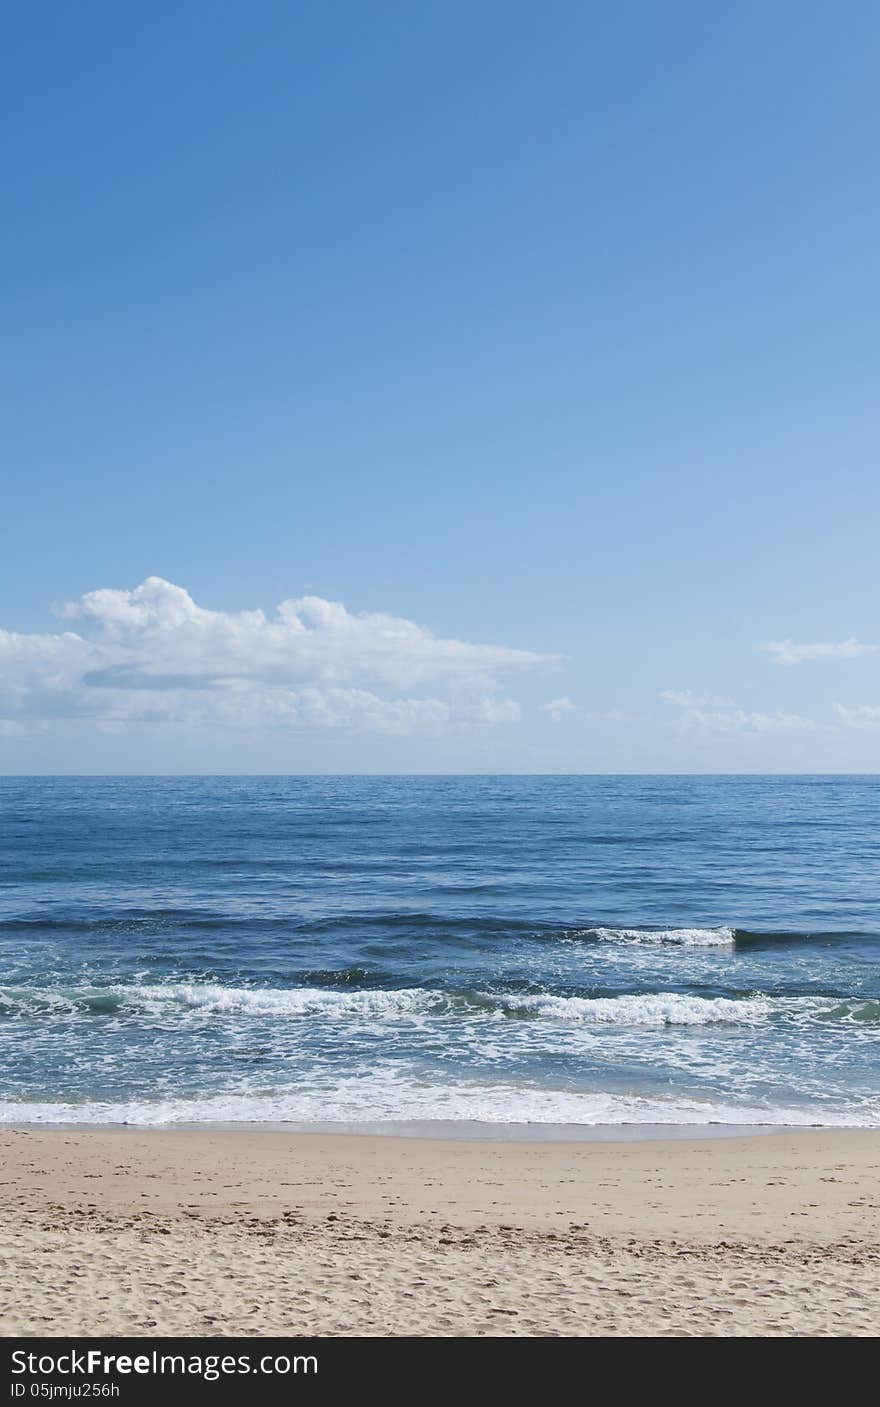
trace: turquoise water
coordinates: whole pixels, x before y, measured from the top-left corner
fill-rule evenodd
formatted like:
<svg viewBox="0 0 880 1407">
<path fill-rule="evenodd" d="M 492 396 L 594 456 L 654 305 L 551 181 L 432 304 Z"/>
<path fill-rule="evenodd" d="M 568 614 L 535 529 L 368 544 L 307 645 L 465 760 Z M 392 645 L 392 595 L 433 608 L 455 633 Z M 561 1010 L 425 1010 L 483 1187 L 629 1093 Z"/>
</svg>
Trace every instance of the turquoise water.
<svg viewBox="0 0 880 1407">
<path fill-rule="evenodd" d="M 240 778 L 0 778 L 0 1120 L 64 1122 L 485 1120 L 494 1122 L 880 1124 L 880 777 Z"/>
</svg>

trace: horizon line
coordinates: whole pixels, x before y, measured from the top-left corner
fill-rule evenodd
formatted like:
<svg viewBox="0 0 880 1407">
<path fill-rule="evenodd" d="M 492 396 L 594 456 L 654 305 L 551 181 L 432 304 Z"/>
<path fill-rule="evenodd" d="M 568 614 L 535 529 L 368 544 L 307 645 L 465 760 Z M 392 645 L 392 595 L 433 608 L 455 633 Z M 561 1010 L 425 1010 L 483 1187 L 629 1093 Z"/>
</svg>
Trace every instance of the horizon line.
<svg viewBox="0 0 880 1407">
<path fill-rule="evenodd" d="M 545 778 L 549 779 L 585 777 L 608 778 L 767 778 L 800 777 L 861 778 L 880 777 L 880 771 L 754 771 L 729 772 L 699 771 L 621 771 L 529 772 L 269 772 L 0 772 L 0 782 L 10 780 L 137 780 L 255 779 L 259 778 L 300 780 L 323 779 L 382 779 Z"/>
</svg>

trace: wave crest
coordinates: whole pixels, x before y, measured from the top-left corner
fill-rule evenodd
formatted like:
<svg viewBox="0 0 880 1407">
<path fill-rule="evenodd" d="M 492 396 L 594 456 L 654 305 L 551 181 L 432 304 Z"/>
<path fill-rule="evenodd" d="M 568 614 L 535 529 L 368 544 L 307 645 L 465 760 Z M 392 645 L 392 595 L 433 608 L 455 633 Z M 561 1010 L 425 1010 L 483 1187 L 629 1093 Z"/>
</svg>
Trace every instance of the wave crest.
<svg viewBox="0 0 880 1407">
<path fill-rule="evenodd" d="M 732 946 L 736 941 L 736 929 L 723 925 L 709 928 L 692 927 L 661 929 L 598 927 L 576 930 L 572 936 L 591 938 L 595 941 L 627 944 L 664 945 L 703 947 Z"/>
<path fill-rule="evenodd" d="M 677 994 L 648 993 L 602 998 L 563 997 L 548 995 L 520 996 L 502 999 L 502 1010 L 511 1014 L 524 1013 L 546 1018 L 597 1024 L 653 1026 L 705 1025 L 719 1023 L 752 1024 L 766 1019 L 773 1009 L 772 999 L 762 996 L 747 998 L 710 998 Z"/>
<path fill-rule="evenodd" d="M 306 1019 L 371 1022 L 378 1027 L 413 1018 L 550 1020 L 601 1026 L 703 1026 L 713 1024 L 753 1025 L 771 1020 L 845 1022 L 880 1028 L 880 999 L 827 996 L 776 997 L 757 992 L 746 996 L 706 996 L 668 991 L 587 997 L 542 992 L 525 994 L 500 992 L 406 988 L 345 990 L 316 987 L 258 988 L 193 981 L 187 982 L 117 984 L 109 987 L 0 989 L 0 1016 L 9 1018 L 98 1017 L 136 1017 L 168 1023 L 178 1017 L 261 1018 L 278 1021 Z"/>
</svg>

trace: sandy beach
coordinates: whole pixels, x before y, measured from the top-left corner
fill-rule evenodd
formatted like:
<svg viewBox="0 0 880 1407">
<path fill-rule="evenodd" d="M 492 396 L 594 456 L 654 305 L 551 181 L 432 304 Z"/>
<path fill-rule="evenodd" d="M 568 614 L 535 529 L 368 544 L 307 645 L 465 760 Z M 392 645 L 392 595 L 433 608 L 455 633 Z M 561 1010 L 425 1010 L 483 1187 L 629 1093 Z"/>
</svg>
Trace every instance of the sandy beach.
<svg viewBox="0 0 880 1407">
<path fill-rule="evenodd" d="M 880 1333 L 880 1132 L 840 1131 L 628 1142 L 520 1142 L 248 1131 L 8 1130 L 2 1134 L 0 1332 L 6 1335 L 97 1335 L 542 1336 L 868 1336 Z"/>
</svg>

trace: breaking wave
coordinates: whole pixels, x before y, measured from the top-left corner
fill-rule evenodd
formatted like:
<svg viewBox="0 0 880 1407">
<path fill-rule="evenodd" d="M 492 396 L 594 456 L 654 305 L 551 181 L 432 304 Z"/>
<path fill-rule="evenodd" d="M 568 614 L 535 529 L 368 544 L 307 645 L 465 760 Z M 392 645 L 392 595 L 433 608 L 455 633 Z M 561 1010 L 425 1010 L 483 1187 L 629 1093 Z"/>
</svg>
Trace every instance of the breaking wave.
<svg viewBox="0 0 880 1407">
<path fill-rule="evenodd" d="M 599 927 L 576 930 L 571 936 L 590 938 L 596 941 L 630 944 L 654 944 L 696 947 L 730 947 L 736 942 L 736 929 L 724 925 L 710 928 L 693 927 L 658 929 Z"/>
<path fill-rule="evenodd" d="M 454 1082 L 422 1083 L 390 1071 L 372 1071 L 324 1082 L 250 1094 L 234 1090 L 192 1097 L 121 1100 L 0 1102 L 0 1124 L 69 1124 L 158 1126 L 181 1124 L 267 1123 L 340 1127 L 439 1121 L 460 1123 L 580 1126 L 584 1127 L 634 1125 L 691 1126 L 877 1127 L 880 1123 L 880 1099 L 822 1109 L 753 1100 L 721 1100 L 570 1091 L 501 1083 Z"/>
<path fill-rule="evenodd" d="M 826 996 L 773 997 L 759 993 L 735 997 L 656 992 L 590 997 L 544 993 L 520 994 L 480 991 L 454 991 L 417 988 L 350 990 L 315 987 L 272 988 L 240 987 L 204 982 L 172 982 L 165 984 L 129 984 L 104 987 L 0 989 L 0 1017 L 33 1019 L 57 1016 L 108 1016 L 166 1020 L 186 1016 L 265 1018 L 281 1021 L 303 1019 L 372 1021 L 377 1027 L 414 1017 L 482 1017 L 543 1020 L 626 1026 L 700 1026 L 720 1023 L 753 1025 L 773 1019 L 840 1021 L 880 1026 L 880 1000 Z"/>
</svg>

